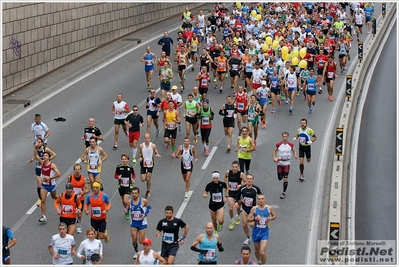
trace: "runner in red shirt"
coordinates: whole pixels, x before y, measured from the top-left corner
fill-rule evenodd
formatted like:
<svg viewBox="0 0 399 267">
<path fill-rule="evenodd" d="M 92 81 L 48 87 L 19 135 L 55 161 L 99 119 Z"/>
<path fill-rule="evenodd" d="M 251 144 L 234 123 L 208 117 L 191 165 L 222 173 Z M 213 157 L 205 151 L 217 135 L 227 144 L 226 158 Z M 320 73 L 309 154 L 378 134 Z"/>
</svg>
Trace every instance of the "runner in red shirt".
<svg viewBox="0 0 399 267">
<path fill-rule="evenodd" d="M 319 94 L 323 93 L 322 92 L 322 90 L 321 86 L 323 81 L 324 81 L 324 77 L 323 73 L 325 65 L 328 61 L 328 58 L 326 54 L 325 56 L 325 52 L 324 49 L 320 49 L 319 53 L 320 54 L 315 57 L 315 63 L 317 67 L 317 85 L 315 86 L 319 86 Z"/>
</svg>

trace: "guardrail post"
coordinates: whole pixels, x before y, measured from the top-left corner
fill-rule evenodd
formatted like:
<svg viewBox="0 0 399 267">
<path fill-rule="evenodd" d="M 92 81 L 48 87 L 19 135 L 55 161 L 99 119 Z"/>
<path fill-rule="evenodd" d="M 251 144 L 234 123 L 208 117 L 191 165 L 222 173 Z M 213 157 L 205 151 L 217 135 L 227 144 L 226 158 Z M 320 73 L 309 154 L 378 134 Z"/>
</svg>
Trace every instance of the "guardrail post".
<svg viewBox="0 0 399 267">
<path fill-rule="evenodd" d="M 382 17 L 385 18 L 386 12 L 386 2 L 383 2 L 382 5 Z"/>
<path fill-rule="evenodd" d="M 363 42 L 359 41 L 358 44 L 358 61 L 361 63 L 363 59 Z"/>
<path fill-rule="evenodd" d="M 352 87 L 352 75 L 347 75 L 346 78 L 346 96 L 348 102 L 351 97 Z"/>
</svg>

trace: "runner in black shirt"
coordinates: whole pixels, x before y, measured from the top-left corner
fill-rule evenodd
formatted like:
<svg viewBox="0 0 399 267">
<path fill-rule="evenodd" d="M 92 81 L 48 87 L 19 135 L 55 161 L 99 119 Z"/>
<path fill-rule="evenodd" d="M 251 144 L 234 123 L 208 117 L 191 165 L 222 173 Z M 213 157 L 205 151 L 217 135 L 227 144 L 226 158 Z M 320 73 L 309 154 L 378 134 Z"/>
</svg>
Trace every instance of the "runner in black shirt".
<svg viewBox="0 0 399 267">
<path fill-rule="evenodd" d="M 177 253 L 179 246 L 184 244 L 184 240 L 189 230 L 189 226 L 180 219 L 173 216 L 173 206 L 166 206 L 165 211 L 165 218 L 160 220 L 156 228 L 157 230 L 156 236 L 157 238 L 161 237 L 161 232 L 163 232 L 162 236 L 162 240 L 161 255 L 167 262 L 167 264 L 174 264 L 174 259 Z M 183 236 L 179 239 L 179 228 L 184 228 Z"/>
<path fill-rule="evenodd" d="M 219 180 L 220 173 L 218 171 L 214 171 L 212 174 L 213 181 L 207 184 L 204 191 L 203 195 L 204 199 L 208 197 L 208 191 L 210 195 L 210 200 L 209 205 L 210 213 L 213 225 L 216 232 L 214 233 L 218 234 L 222 231 L 224 220 L 224 204 L 227 200 L 228 191 L 226 183 Z M 223 188 L 226 194 L 223 196 Z M 218 221 L 219 227 L 217 224 Z"/>
<path fill-rule="evenodd" d="M 252 207 L 256 206 L 256 202 L 257 196 L 258 194 L 262 194 L 260 189 L 257 185 L 253 185 L 254 176 L 251 174 L 247 174 L 246 177 L 246 185 L 241 187 L 237 194 L 235 206 L 237 209 L 239 206 L 238 201 L 241 200 L 241 217 L 243 224 L 243 229 L 247 237 L 245 241 L 244 240 L 244 245 L 248 245 L 252 241 L 250 236 L 248 227 L 247 222 L 247 217 L 250 212 Z"/>
<path fill-rule="evenodd" d="M 122 154 L 121 157 L 122 163 L 117 166 L 115 171 L 114 178 L 119 180 L 118 181 L 118 190 L 122 200 L 123 207 L 128 211 L 130 205 L 129 200 L 130 195 L 134 184 L 136 175 L 132 166 L 128 164 L 129 160 L 129 156 L 126 154 Z M 125 215 L 126 220 L 130 219 L 129 215 L 129 211 Z"/>
<path fill-rule="evenodd" d="M 140 129 L 143 125 L 143 118 L 138 112 L 139 109 L 137 105 L 134 105 L 132 109 L 133 113 L 129 113 L 124 120 L 126 125 L 129 127 L 129 144 L 132 149 L 133 147 L 132 162 L 136 164 L 137 147 L 138 141 L 140 137 Z"/>
</svg>

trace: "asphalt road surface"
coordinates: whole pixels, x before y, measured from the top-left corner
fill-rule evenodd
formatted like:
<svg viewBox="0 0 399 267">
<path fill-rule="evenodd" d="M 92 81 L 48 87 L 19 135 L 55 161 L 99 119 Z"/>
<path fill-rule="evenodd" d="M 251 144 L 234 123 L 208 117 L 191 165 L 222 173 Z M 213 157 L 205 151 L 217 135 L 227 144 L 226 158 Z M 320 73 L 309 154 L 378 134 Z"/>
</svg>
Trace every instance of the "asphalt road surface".
<svg viewBox="0 0 399 267">
<path fill-rule="evenodd" d="M 373 74 L 363 111 L 359 137 L 357 164 L 356 203 L 356 229 L 355 236 L 357 240 L 393 240 L 397 235 L 397 201 L 395 201 L 397 194 L 397 164 L 397 156 L 396 152 L 397 140 L 395 137 L 397 132 L 397 86 L 395 76 L 397 72 L 397 63 L 389 58 L 396 58 L 396 50 L 397 24 L 395 24 L 384 46 Z M 377 211 L 382 215 L 383 219 L 377 219 L 374 212 Z"/>
<path fill-rule="evenodd" d="M 113 177 L 115 168 L 120 162 L 120 154 L 125 153 L 131 154 L 127 138 L 122 134 L 119 138 L 119 150 L 112 150 L 113 140 L 113 117 L 111 113 L 112 104 L 121 93 L 130 106 L 136 104 L 140 106 L 140 114 L 145 115 L 144 100 L 148 94 L 145 81 L 144 66 L 139 60 L 146 48 L 143 42 L 137 49 L 80 81 L 34 108 L 29 114 L 24 114 L 3 130 L 3 223 L 17 230 L 13 233 L 20 242 L 12 249 L 12 260 L 14 264 L 51 264 L 51 258 L 47 246 L 51 236 L 57 232 L 58 217 L 53 207 L 53 200 L 49 199 L 47 213 L 48 222 L 44 225 L 38 222 L 42 212 L 35 205 L 37 198 L 33 164 L 26 164 L 32 155 L 32 135 L 29 130 L 35 113 L 40 113 L 51 130 L 49 145 L 58 155 L 54 160 L 63 175 L 57 181 L 59 193 L 64 191 L 67 176 L 72 172 L 72 167 L 83 151 L 83 143 L 80 139 L 89 117 L 94 117 L 105 138 L 101 145 L 109 156 L 103 166 L 102 176 L 105 186 L 105 191 L 112 200 L 112 206 L 108 214 L 109 243 L 104 245 L 104 264 L 131 264 L 133 253 L 129 224 L 124 217 L 121 201 L 117 189 L 117 182 Z M 324 138 L 327 121 L 336 102 L 328 101 L 325 86 L 323 94 L 317 96 L 317 102 L 310 116 L 307 105 L 302 96 L 296 98 L 293 115 L 289 115 L 287 104 L 277 108 L 277 113 L 270 114 L 271 106 L 267 112 L 267 129 L 259 129 L 257 150 L 252 154 L 251 172 L 255 177 L 254 183 L 266 194 L 266 203 L 274 207 L 277 217 L 270 225 L 270 237 L 267 252 L 267 264 L 305 264 L 307 245 L 316 179 L 323 179 L 316 176 L 320 153 L 331 153 L 331 148 L 326 151 L 319 151 Z M 173 205 L 175 212 L 191 227 L 185 243 L 180 247 L 175 264 L 196 264 L 197 254 L 190 250 L 190 246 L 197 235 L 204 232 L 205 223 L 209 221 L 208 200 L 201 198 L 205 185 L 211 181 L 210 173 L 216 169 L 222 173 L 231 168 L 231 162 L 238 157 L 235 152 L 225 153 L 227 138 L 223 134 L 222 117 L 216 114 L 230 92 L 230 83 L 227 79 L 223 94 L 213 88 L 213 81 L 209 91 L 210 105 L 215 111 L 210 148 L 213 153 L 208 158 L 202 154 L 202 145 L 199 141 L 195 146 L 199 153 L 199 162 L 194 164 L 189 200 L 184 200 L 184 183 L 181 176 L 179 160 L 170 158 L 170 148 L 167 152 L 163 145 L 163 131 L 153 141 L 158 147 L 162 157 L 155 159 L 150 202 L 153 208 L 148 217 L 147 236 L 152 239 L 154 249 L 160 249 L 161 240 L 155 237 L 157 222 L 164 217 L 165 205 Z M 305 182 L 299 183 L 299 160 L 293 160 L 286 199 L 280 200 L 282 182 L 277 180 L 276 165 L 272 159 L 272 151 L 275 143 L 281 140 L 281 133 L 288 130 L 291 141 L 300 125 L 300 118 L 306 118 L 319 139 L 312 145 L 312 160 L 310 164 L 305 163 Z M 225 218 L 225 228 L 221 234 L 225 252 L 219 253 L 218 264 L 233 264 L 240 256 L 240 249 L 245 238 L 241 225 L 232 230 L 228 231 L 228 212 L 226 203 Z M 198 70 L 198 65 L 195 72 L 187 71 L 186 90 L 182 96 L 185 100 L 188 93 L 195 84 L 194 77 Z M 336 82 L 334 96 L 338 94 L 346 75 L 340 75 Z M 150 44 L 154 53 L 160 56 L 160 48 L 153 40 Z M 89 225 L 89 217 L 84 215 L 82 224 L 85 231 Z M 136 185 L 145 193 L 145 185 L 137 178 Z M 75 239 L 78 244 L 84 239 L 84 234 L 75 234 Z M 179 132 L 176 144 L 182 145 L 184 134 Z M 66 118 L 66 122 L 54 122 L 53 118 L 60 116 Z M 173 84 L 179 84 L 178 73 L 174 67 L 175 79 Z M 233 143 L 237 140 L 238 130 L 234 128 Z M 351 49 L 351 58 L 356 58 L 356 48 Z M 170 31 L 170 37 L 177 38 L 176 31 Z M 152 125 L 152 139 L 156 130 Z M 144 128 L 139 143 L 143 142 Z M 139 173 L 138 163 L 134 170 Z M 155 78 L 155 86 L 159 84 Z M 361 38 L 366 38 L 365 32 Z M 75 258 L 75 263 L 81 262 Z"/>
</svg>

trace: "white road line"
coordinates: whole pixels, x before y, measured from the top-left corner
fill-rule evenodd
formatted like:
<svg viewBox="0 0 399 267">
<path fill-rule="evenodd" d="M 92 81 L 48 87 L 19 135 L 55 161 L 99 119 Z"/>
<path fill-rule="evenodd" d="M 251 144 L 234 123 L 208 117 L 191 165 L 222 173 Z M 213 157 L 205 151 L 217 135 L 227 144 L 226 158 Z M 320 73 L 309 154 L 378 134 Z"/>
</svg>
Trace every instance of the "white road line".
<svg viewBox="0 0 399 267">
<path fill-rule="evenodd" d="M 188 198 L 184 200 L 175 216 L 177 218 L 181 218 L 181 216 L 188 203 L 188 202 L 190 199 L 193 192 L 194 191 L 189 191 L 188 194 Z"/>
<path fill-rule="evenodd" d="M 206 169 L 215 152 L 217 150 L 217 146 L 214 146 L 211 151 L 209 155 L 204 163 L 202 167 L 202 169 Z"/>
</svg>

